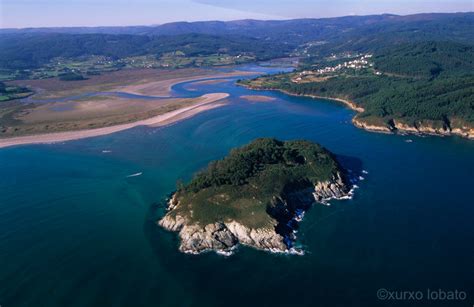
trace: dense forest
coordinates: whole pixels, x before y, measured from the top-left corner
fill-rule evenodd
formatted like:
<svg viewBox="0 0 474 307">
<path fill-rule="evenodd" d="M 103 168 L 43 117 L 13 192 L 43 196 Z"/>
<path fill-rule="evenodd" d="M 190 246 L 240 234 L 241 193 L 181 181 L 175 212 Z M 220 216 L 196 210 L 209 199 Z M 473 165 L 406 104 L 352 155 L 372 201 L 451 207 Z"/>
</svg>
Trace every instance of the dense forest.
<svg viewBox="0 0 474 307">
<path fill-rule="evenodd" d="M 363 72 L 351 74 L 340 74 L 319 82 L 295 83 L 291 81 L 292 74 L 285 74 L 265 77 L 246 83 L 251 86 L 272 89 L 279 89 L 301 95 L 311 95 L 327 97 L 334 97 L 351 100 L 366 110 L 357 117 L 371 121 L 387 123 L 395 119 L 401 120 L 410 125 L 421 120 L 435 121 L 435 125 L 443 125 L 450 128 L 457 125 L 474 125 L 474 51 L 473 46 L 450 42 L 422 42 L 397 45 L 380 52 L 374 56 L 375 69 L 381 71 L 381 76 L 368 72 Z"/>
<path fill-rule="evenodd" d="M 179 200 L 179 205 L 168 214 L 183 216 L 194 222 L 204 225 L 218 221 L 234 220 L 253 228 L 268 227 L 275 228 L 271 217 L 278 213 L 284 215 L 290 209 L 286 203 L 278 205 L 275 199 L 284 199 L 294 192 L 309 188 L 313 189 L 316 183 L 329 180 L 342 171 L 331 153 L 319 145 L 308 141 L 283 141 L 267 138 L 262 138 L 240 148 L 232 150 L 228 156 L 221 160 L 210 163 L 206 169 L 196 175 L 194 179 L 187 185 L 179 186 L 176 196 Z"/>
<path fill-rule="evenodd" d="M 430 41 L 422 43 L 410 43 L 395 45 L 380 51 L 374 59 L 376 69 L 385 72 L 405 76 L 425 78 L 434 78 L 440 75 L 445 75 L 449 76 L 458 75 L 470 75 L 474 70 L 474 48 L 472 45 L 450 42 L 437 42 Z"/>
<path fill-rule="evenodd" d="M 325 56 L 330 54 L 349 51 L 358 52 L 383 52 L 392 47 L 409 43 L 417 43 L 431 41 L 436 41 L 459 42 L 465 44 L 472 44 L 474 41 L 474 31 L 471 30 L 474 26 L 474 13 L 461 13 L 457 14 L 423 14 L 404 16 L 396 16 L 390 15 L 381 22 L 368 22 L 360 26 L 353 26 L 352 28 L 339 31 L 329 38 L 325 39 L 325 43 L 312 46 L 308 49 L 308 53 L 317 57 Z"/>
<path fill-rule="evenodd" d="M 303 178 L 310 185 L 315 181 L 329 179 L 333 171 L 337 166 L 328 152 L 320 146 L 306 141 L 298 141 L 284 142 L 273 139 L 258 139 L 247 145 L 238 149 L 233 150 L 225 159 L 210 163 L 206 170 L 196 175 L 186 188 L 186 190 L 196 192 L 202 189 L 227 185 L 239 186 L 247 184 L 252 180 L 262 181 L 271 180 L 267 182 L 260 182 L 257 186 L 280 186 L 274 179 L 279 178 L 285 182 L 281 184 L 282 189 L 288 183 L 297 178 Z M 291 175 L 292 170 L 300 169 L 298 173 L 303 172 L 307 174 L 305 176 L 295 177 Z M 313 165 L 313 168 L 303 167 L 305 165 Z M 271 174 L 278 175 L 273 179 Z"/>
</svg>

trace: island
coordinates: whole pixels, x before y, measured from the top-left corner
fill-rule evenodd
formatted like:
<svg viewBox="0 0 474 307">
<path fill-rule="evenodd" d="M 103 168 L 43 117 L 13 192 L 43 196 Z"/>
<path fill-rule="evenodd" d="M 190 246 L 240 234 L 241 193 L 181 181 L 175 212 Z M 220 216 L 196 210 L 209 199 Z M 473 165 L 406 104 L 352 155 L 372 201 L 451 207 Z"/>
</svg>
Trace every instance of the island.
<svg viewBox="0 0 474 307">
<path fill-rule="evenodd" d="M 348 199 L 352 193 L 347 174 L 337 161 L 332 153 L 315 143 L 303 140 L 281 141 L 270 138 L 260 138 L 243 147 L 231 151 L 229 155 L 222 160 L 211 162 L 206 169 L 200 172 L 186 185 L 181 184 L 169 200 L 167 213 L 157 224 L 170 231 L 178 232 L 180 240 L 179 251 L 195 254 L 207 251 L 229 254 L 240 244 L 267 251 L 291 253 L 298 252 L 294 247 L 295 231 L 305 211 L 316 202 L 326 204 L 329 199 Z"/>
</svg>

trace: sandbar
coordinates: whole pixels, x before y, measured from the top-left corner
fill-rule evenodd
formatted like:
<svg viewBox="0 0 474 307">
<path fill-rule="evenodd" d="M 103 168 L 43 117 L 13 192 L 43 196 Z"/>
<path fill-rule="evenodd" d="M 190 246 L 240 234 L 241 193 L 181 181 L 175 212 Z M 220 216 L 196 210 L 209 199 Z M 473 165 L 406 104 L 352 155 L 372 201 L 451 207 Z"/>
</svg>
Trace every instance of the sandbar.
<svg viewBox="0 0 474 307">
<path fill-rule="evenodd" d="M 248 101 L 255 102 L 267 102 L 277 100 L 273 97 L 266 96 L 260 95 L 243 95 L 239 97 Z"/>
<path fill-rule="evenodd" d="M 114 90 L 131 94 L 139 95 L 154 96 L 161 96 L 159 97 L 168 96 L 171 94 L 171 90 L 174 85 L 185 82 L 198 81 L 203 79 L 212 78 L 223 78 L 235 76 L 248 75 L 254 75 L 258 74 L 254 72 L 238 71 L 234 71 L 227 73 L 221 73 L 209 75 L 191 76 L 176 78 L 169 79 L 165 80 L 151 81 L 147 81 L 136 84 L 128 85 L 114 89 Z M 216 85 L 218 80 L 204 80 L 201 82 L 214 82 Z"/>
<path fill-rule="evenodd" d="M 30 144 L 53 143 L 75 140 L 110 134 L 140 126 L 157 126 L 170 124 L 202 112 L 222 105 L 222 103 L 215 103 L 230 96 L 226 93 L 210 93 L 200 97 L 200 101 L 192 105 L 162 114 L 146 119 L 135 122 L 100 128 L 74 131 L 60 132 L 17 137 L 0 139 L 0 148 L 12 146 Z"/>
</svg>

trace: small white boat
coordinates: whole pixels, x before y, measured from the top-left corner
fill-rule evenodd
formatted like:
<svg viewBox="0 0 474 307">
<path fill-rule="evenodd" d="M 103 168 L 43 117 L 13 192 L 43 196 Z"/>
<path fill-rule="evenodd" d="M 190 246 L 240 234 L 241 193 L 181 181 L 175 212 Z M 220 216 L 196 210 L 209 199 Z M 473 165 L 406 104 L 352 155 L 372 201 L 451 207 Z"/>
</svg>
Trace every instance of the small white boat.
<svg viewBox="0 0 474 307">
<path fill-rule="evenodd" d="M 137 172 L 139 173 L 136 173 L 126 176 L 128 178 L 132 177 L 136 177 L 142 175 L 142 172 Z"/>
</svg>

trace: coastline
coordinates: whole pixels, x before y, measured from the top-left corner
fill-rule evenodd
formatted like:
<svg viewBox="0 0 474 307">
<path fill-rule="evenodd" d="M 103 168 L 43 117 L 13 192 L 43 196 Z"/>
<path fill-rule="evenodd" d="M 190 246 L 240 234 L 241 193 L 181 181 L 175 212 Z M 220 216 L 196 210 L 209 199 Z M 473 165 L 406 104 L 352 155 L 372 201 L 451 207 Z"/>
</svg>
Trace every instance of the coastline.
<svg viewBox="0 0 474 307">
<path fill-rule="evenodd" d="M 113 90 L 117 91 L 135 95 L 157 96 L 164 97 L 168 97 L 171 93 L 172 87 L 176 85 L 181 83 L 197 81 L 204 82 L 214 82 L 219 80 L 212 80 L 215 79 L 221 79 L 238 76 L 248 76 L 257 75 L 257 73 L 248 71 L 234 71 L 234 72 L 203 75 L 176 78 L 156 81 L 146 82 L 118 87 Z"/>
<path fill-rule="evenodd" d="M 276 88 L 268 88 L 270 89 L 264 88 L 256 88 L 248 85 L 238 84 L 239 85 L 247 88 L 252 90 L 261 91 L 277 91 L 284 94 L 291 96 L 298 97 L 304 97 L 316 99 L 321 99 L 328 100 L 337 101 L 345 105 L 351 109 L 359 113 L 361 113 L 365 111 L 365 109 L 356 105 L 354 102 L 345 99 L 333 97 L 328 97 L 313 95 L 305 95 L 292 93 L 288 91 Z"/>
<path fill-rule="evenodd" d="M 0 148 L 21 145 L 34 144 L 55 143 L 106 135 L 140 126 L 147 126 L 154 127 L 166 125 L 180 121 L 191 117 L 197 114 L 223 105 L 217 102 L 228 97 L 228 93 L 212 93 L 201 96 L 204 101 L 189 106 L 162 114 L 146 119 L 130 123 L 101 128 L 62 132 L 24 136 L 18 137 L 0 139 Z"/>
<path fill-rule="evenodd" d="M 318 204 L 329 206 L 329 200 L 345 200 L 352 199 L 355 191 L 358 187 L 355 183 L 361 179 L 344 177 L 338 171 L 331 179 L 316 182 L 313 187 L 307 188 L 290 193 L 290 198 L 280 200 L 285 204 L 292 199 L 301 202 L 300 206 L 273 217 L 272 227 L 251 227 L 240 221 L 230 219 L 223 221 L 217 221 L 204 225 L 191 222 L 188 217 L 174 212 L 181 204 L 178 193 L 173 193 L 167 202 L 167 211 L 156 223 L 163 228 L 168 231 L 177 233 L 180 240 L 179 249 L 183 253 L 196 255 L 212 251 L 222 255 L 229 256 L 241 245 L 272 253 L 304 255 L 304 250 L 295 246 L 297 225 L 303 220 L 304 214 L 311 206 Z M 275 230 L 284 224 L 286 228 L 283 232 Z"/>
<path fill-rule="evenodd" d="M 372 125 L 358 119 L 357 115 L 353 117 L 352 122 L 355 126 L 361 129 L 372 132 L 385 133 L 396 134 L 394 133 L 403 134 L 407 134 L 421 136 L 425 135 L 442 137 L 449 136 L 458 136 L 470 140 L 474 140 L 474 128 L 462 127 L 465 129 L 457 128 L 452 129 L 440 128 L 435 128 L 431 126 L 425 125 L 420 124 L 415 126 L 411 126 L 394 119 L 393 124 L 389 126 L 380 125 Z"/>
<path fill-rule="evenodd" d="M 264 90 L 277 91 L 291 96 L 330 100 L 340 102 L 358 113 L 352 118 L 351 122 L 358 128 L 371 132 L 390 134 L 394 134 L 398 133 L 402 134 L 423 135 L 438 136 L 442 137 L 447 136 L 459 136 L 470 140 L 474 140 L 474 128 L 467 127 L 463 127 L 464 129 L 457 128 L 451 129 L 438 129 L 428 126 L 421 125 L 416 127 L 402 123 L 398 120 L 394 120 L 393 126 L 383 125 L 373 125 L 360 120 L 357 115 L 365 111 L 363 107 L 358 106 L 353 102 L 345 99 L 334 97 L 328 97 L 313 95 L 304 95 L 292 93 L 278 88 L 263 89 L 257 88 L 247 85 L 241 85 L 252 90 L 262 91 Z"/>
</svg>

